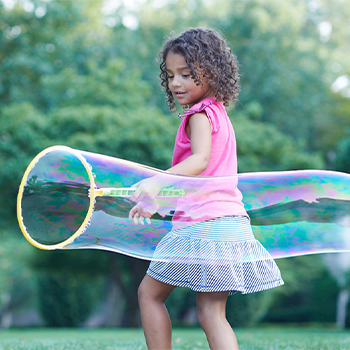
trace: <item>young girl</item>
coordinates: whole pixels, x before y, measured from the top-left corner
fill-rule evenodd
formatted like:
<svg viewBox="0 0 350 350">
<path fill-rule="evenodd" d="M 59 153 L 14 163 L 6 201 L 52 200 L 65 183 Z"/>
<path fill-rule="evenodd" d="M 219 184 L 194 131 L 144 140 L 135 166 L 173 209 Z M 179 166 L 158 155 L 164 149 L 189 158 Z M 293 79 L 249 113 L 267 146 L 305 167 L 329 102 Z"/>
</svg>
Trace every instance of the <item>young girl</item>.
<svg viewBox="0 0 350 350">
<path fill-rule="evenodd" d="M 154 257 L 140 286 L 138 292 L 142 323 L 148 348 L 162 350 L 171 349 L 171 322 L 164 302 L 176 286 L 188 287 L 197 292 L 197 313 L 199 322 L 205 333 L 211 350 L 238 349 L 236 337 L 226 318 L 225 312 L 227 297 L 237 292 L 249 293 L 279 286 L 283 284 L 278 267 L 267 252 L 253 236 L 248 216 L 242 203 L 242 196 L 235 181 L 237 172 L 236 145 L 234 131 L 224 107 L 237 100 L 239 89 L 239 78 L 236 58 L 218 33 L 213 30 L 198 28 L 188 30 L 181 35 L 167 41 L 161 53 L 160 76 L 167 95 L 167 103 L 171 110 L 175 110 L 175 98 L 180 105 L 188 107 L 185 111 L 176 137 L 173 158 L 173 166 L 166 171 L 173 174 L 221 177 L 231 175 L 227 191 L 217 191 L 205 199 L 187 198 L 179 201 L 173 219 L 173 230 L 166 235 L 158 245 Z M 141 204 L 144 197 L 155 198 L 164 185 L 152 178 L 140 182 L 132 199 L 139 203 L 130 212 L 130 217 L 136 222 L 150 219 L 155 210 L 148 210 Z M 178 261 L 165 261 L 157 258 L 180 247 L 189 253 L 188 260 Z"/>
</svg>

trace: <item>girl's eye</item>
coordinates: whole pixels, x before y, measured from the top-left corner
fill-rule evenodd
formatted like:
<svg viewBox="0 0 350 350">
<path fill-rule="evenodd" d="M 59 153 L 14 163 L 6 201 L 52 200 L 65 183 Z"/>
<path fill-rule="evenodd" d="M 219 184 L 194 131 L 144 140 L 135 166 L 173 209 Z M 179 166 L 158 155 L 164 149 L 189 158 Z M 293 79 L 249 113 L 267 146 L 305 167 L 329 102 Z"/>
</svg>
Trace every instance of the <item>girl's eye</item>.
<svg viewBox="0 0 350 350">
<path fill-rule="evenodd" d="M 168 79 L 173 79 L 175 77 L 168 75 Z"/>
<path fill-rule="evenodd" d="M 190 74 L 183 74 L 182 76 L 183 78 L 187 78 L 190 77 Z"/>
</svg>

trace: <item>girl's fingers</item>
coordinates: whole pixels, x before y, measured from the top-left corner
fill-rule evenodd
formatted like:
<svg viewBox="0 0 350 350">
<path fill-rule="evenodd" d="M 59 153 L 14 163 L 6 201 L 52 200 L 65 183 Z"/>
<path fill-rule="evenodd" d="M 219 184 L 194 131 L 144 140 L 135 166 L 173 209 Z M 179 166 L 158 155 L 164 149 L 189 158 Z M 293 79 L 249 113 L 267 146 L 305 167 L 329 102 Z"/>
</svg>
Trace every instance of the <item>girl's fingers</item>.
<svg viewBox="0 0 350 350">
<path fill-rule="evenodd" d="M 144 217 L 142 216 L 140 216 L 138 222 L 140 223 L 138 224 L 144 225 Z"/>
<path fill-rule="evenodd" d="M 151 224 L 151 220 L 150 219 L 146 217 L 146 218 L 142 216 L 134 216 L 134 219 L 133 220 L 136 225 L 138 224 L 143 225 L 145 225 L 145 220 L 147 224 Z"/>
<path fill-rule="evenodd" d="M 144 225 L 146 220 L 147 225 L 148 224 L 151 224 L 151 222 L 150 218 L 151 214 L 142 210 L 143 209 L 138 206 L 137 205 L 131 209 L 129 213 L 129 219 L 132 219 L 134 223 L 134 224 L 138 225 L 139 224 Z"/>
<path fill-rule="evenodd" d="M 137 213 L 135 213 L 134 217 L 133 215 L 133 220 L 134 224 L 136 224 L 137 226 L 138 222 L 139 214 Z"/>
<path fill-rule="evenodd" d="M 137 206 L 135 206 L 130 210 L 129 215 L 129 219 L 133 219 L 134 216 L 137 211 Z"/>
</svg>

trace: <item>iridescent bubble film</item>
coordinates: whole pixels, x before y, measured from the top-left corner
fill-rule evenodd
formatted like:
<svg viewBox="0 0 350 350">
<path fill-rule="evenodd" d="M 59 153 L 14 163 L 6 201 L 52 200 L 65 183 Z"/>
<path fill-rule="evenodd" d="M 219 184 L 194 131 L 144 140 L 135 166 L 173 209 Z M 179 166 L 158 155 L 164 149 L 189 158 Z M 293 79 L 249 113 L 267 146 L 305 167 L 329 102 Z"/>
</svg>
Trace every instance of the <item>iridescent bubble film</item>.
<svg viewBox="0 0 350 350">
<path fill-rule="evenodd" d="M 22 181 L 18 198 L 18 217 L 22 231 L 31 244 L 43 249 L 53 249 L 60 248 L 69 249 L 88 248 L 108 250 L 143 259 L 150 260 L 159 241 L 178 223 L 174 222 L 173 215 L 179 203 L 186 203 L 189 209 L 196 202 L 215 201 L 228 195 L 236 183 L 243 194 L 243 201 L 250 218 L 255 236 L 274 258 L 320 253 L 350 251 L 350 175 L 337 172 L 314 170 L 258 173 L 248 173 L 230 177 L 196 177 L 176 176 L 145 166 L 124 160 L 103 155 L 80 151 L 61 146 L 57 146 L 42 152 L 29 166 Z M 154 176 L 169 186 L 162 196 L 157 198 L 158 211 L 151 219 L 151 224 L 138 225 L 128 218 L 130 209 L 135 205 L 128 196 L 118 195 L 126 193 L 123 189 L 129 189 L 139 181 Z M 179 220 L 190 222 L 191 218 L 185 210 Z M 111 195 L 101 195 L 103 189 L 112 189 Z M 182 258 L 186 253 L 180 250 L 173 253 Z M 203 217 L 209 213 L 202 212 Z"/>
</svg>

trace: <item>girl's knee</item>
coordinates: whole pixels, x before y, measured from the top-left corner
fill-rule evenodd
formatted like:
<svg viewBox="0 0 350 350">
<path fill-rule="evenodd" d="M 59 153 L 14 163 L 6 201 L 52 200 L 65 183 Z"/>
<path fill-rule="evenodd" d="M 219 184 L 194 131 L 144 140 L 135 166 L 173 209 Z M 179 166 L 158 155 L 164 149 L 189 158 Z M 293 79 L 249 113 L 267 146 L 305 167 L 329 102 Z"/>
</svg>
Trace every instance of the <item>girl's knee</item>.
<svg viewBox="0 0 350 350">
<path fill-rule="evenodd" d="M 204 328 L 207 321 L 206 322 L 207 318 L 205 311 L 202 306 L 197 304 L 197 318 L 199 323 L 202 328 Z"/>
<path fill-rule="evenodd" d="M 226 320 L 226 300 L 227 296 L 223 295 L 218 298 L 216 295 L 209 293 L 202 294 L 197 296 L 197 317 L 200 325 L 203 329 L 208 325 L 212 324 L 212 322 L 218 322 Z"/>
<path fill-rule="evenodd" d="M 147 275 L 142 281 L 138 289 L 138 297 L 139 303 L 144 302 L 165 302 L 165 301 L 171 292 L 174 288 L 174 287 L 155 280 Z"/>
<path fill-rule="evenodd" d="M 215 321 L 220 314 L 215 309 L 211 309 L 209 305 L 207 305 L 197 304 L 197 315 L 198 321 L 201 327 L 204 329 L 214 321 L 215 323 Z"/>
<path fill-rule="evenodd" d="M 151 297 L 150 289 L 147 287 L 147 283 L 144 282 L 144 279 L 140 284 L 138 288 L 137 294 L 138 296 L 139 303 L 142 303 L 143 301 L 147 302 Z"/>
</svg>

